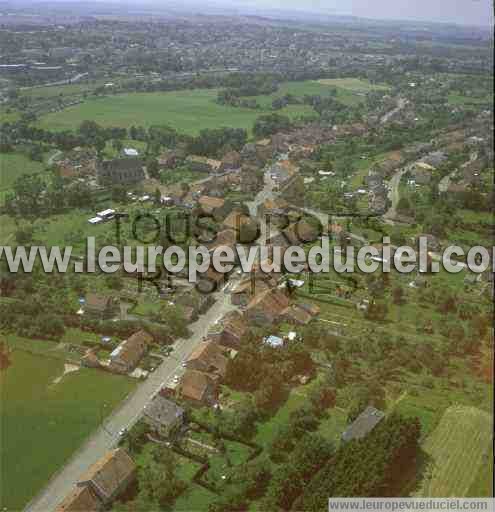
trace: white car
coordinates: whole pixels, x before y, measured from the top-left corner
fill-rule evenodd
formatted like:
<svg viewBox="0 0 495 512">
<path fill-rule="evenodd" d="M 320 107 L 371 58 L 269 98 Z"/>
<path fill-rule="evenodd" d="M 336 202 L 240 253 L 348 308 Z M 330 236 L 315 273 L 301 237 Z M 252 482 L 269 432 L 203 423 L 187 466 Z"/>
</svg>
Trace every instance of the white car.
<svg viewBox="0 0 495 512">
<path fill-rule="evenodd" d="M 182 367 L 185 368 L 187 367 L 187 361 L 183 361 L 181 364 Z"/>
<path fill-rule="evenodd" d="M 127 432 L 127 429 L 125 428 L 123 428 L 119 430 L 118 435 L 120 438 L 124 436 Z"/>
<path fill-rule="evenodd" d="M 176 383 L 180 382 L 179 381 L 179 376 L 177 375 L 176 374 L 173 378 L 173 382 Z"/>
</svg>

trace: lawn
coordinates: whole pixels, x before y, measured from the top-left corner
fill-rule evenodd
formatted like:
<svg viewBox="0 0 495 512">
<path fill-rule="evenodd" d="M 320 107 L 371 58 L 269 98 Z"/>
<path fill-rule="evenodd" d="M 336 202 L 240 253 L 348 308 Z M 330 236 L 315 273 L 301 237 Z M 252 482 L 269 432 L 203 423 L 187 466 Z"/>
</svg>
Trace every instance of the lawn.
<svg viewBox="0 0 495 512">
<path fill-rule="evenodd" d="M 34 355 L 20 350 L 15 350 L 12 355 L 12 364 L 0 378 L 2 398 L 1 425 L 2 462 L 7 471 L 1 471 L 1 488 L 0 507 L 18 511 L 45 485 L 53 473 L 58 470 L 101 422 L 102 411 L 109 413 L 136 385 L 131 379 L 90 369 L 82 369 L 64 376 L 58 384 L 53 382 L 64 373 L 64 364 L 62 360 Z"/>
<path fill-rule="evenodd" d="M 174 505 L 173 510 L 179 512 L 192 512 L 208 510 L 208 506 L 219 498 L 216 495 L 204 488 L 196 484 L 191 484 L 177 500 Z"/>
<path fill-rule="evenodd" d="M 493 421 L 489 414 L 473 407 L 454 406 L 447 409 L 438 426 L 425 442 L 423 448 L 431 459 L 430 469 L 419 492 L 419 496 L 432 497 L 463 497 L 469 494 L 480 471 L 489 472 L 488 468 L 493 460 L 489 458 L 492 442 L 493 431 L 492 427 Z M 491 496 L 489 485 L 486 489 L 477 488 L 477 492 L 484 496 Z"/>
<path fill-rule="evenodd" d="M 15 153 L 0 153 L 0 190 L 9 189 L 18 177 L 24 174 L 30 174 L 39 172 L 43 170 L 46 165 L 42 162 L 33 161 L 23 154 Z"/>
<path fill-rule="evenodd" d="M 104 126 L 128 127 L 132 126 L 169 125 L 181 132 L 193 135 L 206 128 L 216 128 L 224 126 L 239 128 L 250 130 L 258 116 L 269 111 L 246 109 L 216 104 L 217 90 L 194 90 L 159 93 L 132 93 L 92 99 L 80 104 L 55 113 L 50 113 L 42 117 L 39 125 L 43 128 L 53 130 L 75 129 L 83 120 L 93 120 Z M 312 109 L 307 106 L 296 105 L 288 107 L 279 112 L 294 117 L 313 113 Z"/>
</svg>

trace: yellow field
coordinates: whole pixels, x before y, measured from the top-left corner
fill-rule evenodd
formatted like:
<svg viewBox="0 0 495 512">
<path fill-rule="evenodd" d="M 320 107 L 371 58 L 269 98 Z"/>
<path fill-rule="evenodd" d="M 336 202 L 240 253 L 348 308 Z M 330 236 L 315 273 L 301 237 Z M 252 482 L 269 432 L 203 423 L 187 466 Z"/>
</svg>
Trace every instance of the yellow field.
<svg viewBox="0 0 495 512">
<path fill-rule="evenodd" d="M 424 497 L 462 497 L 469 496 L 471 487 L 484 469 L 487 473 L 492 462 L 490 458 L 493 431 L 492 420 L 489 414 L 474 407 L 454 406 L 447 409 L 437 427 L 424 443 L 423 449 L 431 458 L 425 479 L 416 495 Z M 483 489 L 483 495 L 488 496 L 489 489 Z"/>
</svg>

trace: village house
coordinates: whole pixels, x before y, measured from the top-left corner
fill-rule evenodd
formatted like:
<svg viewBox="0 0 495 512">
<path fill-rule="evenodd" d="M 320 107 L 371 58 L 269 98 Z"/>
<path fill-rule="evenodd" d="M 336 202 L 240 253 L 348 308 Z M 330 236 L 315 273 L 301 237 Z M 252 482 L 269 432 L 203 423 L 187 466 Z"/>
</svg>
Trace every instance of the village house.
<svg viewBox="0 0 495 512">
<path fill-rule="evenodd" d="M 178 397 L 188 402 L 189 404 L 197 406 L 206 405 L 213 406 L 217 401 L 218 396 L 217 389 L 217 382 L 212 376 L 201 371 L 188 369 L 183 376 L 177 388 Z"/>
<path fill-rule="evenodd" d="M 210 333 L 210 338 L 214 339 L 223 346 L 235 349 L 240 347 L 242 338 L 249 331 L 248 323 L 242 314 L 237 311 L 232 311 L 223 317 L 217 330 L 213 337 Z"/>
<path fill-rule="evenodd" d="M 178 153 L 172 150 L 163 152 L 158 159 L 158 164 L 160 168 L 174 169 L 177 165 L 180 159 Z"/>
<path fill-rule="evenodd" d="M 342 440 L 346 442 L 356 439 L 362 439 L 372 431 L 385 416 L 385 413 L 382 412 L 371 406 L 368 406 L 356 419 L 344 432 L 342 435 Z"/>
<path fill-rule="evenodd" d="M 440 151 L 434 151 L 421 158 L 420 161 L 421 162 L 425 163 L 435 168 L 437 168 L 446 161 L 448 157 L 447 156 L 444 152 Z"/>
<path fill-rule="evenodd" d="M 315 241 L 319 237 L 319 232 L 318 227 L 306 221 L 302 220 L 296 223 L 293 223 L 283 230 L 283 234 L 286 238 L 290 245 L 294 246 L 311 242 Z"/>
<path fill-rule="evenodd" d="M 216 219 L 221 220 L 227 215 L 230 208 L 224 199 L 215 197 L 205 196 L 201 196 L 198 200 L 198 205 L 202 211 L 205 215 L 210 216 L 210 215 Z"/>
<path fill-rule="evenodd" d="M 136 467 L 133 461 L 124 449 L 119 448 L 109 452 L 92 466 L 89 469 L 81 478 L 77 484 L 78 487 L 89 487 L 94 494 L 98 497 L 105 506 L 110 503 L 122 493 L 136 479 Z"/>
<path fill-rule="evenodd" d="M 225 377 L 227 368 L 228 358 L 225 354 L 225 349 L 216 343 L 210 341 L 208 342 L 204 342 L 195 350 L 192 353 L 187 360 L 186 365 L 188 369 L 196 370 L 216 376 L 220 377 L 222 379 Z"/>
<path fill-rule="evenodd" d="M 241 171 L 241 191 L 244 193 L 251 193 L 255 194 L 262 190 L 264 185 L 264 174 L 262 169 L 260 168 L 261 166 L 243 164 Z"/>
<path fill-rule="evenodd" d="M 307 325 L 319 314 L 320 310 L 317 306 L 313 306 L 308 304 L 292 304 L 284 313 L 284 317 L 287 322 L 296 325 Z"/>
<path fill-rule="evenodd" d="M 240 169 L 241 165 L 241 154 L 236 151 L 229 152 L 223 157 L 221 169 L 225 172 L 229 172 Z"/>
<path fill-rule="evenodd" d="M 259 159 L 266 161 L 270 159 L 274 156 L 274 149 L 270 139 L 263 139 L 256 142 L 256 151 Z"/>
<path fill-rule="evenodd" d="M 145 406 L 143 418 L 144 422 L 147 424 L 160 435 L 164 437 L 170 437 L 179 430 L 184 423 L 185 416 L 185 412 L 183 408 L 159 394 L 157 394 L 150 403 Z"/>
<path fill-rule="evenodd" d="M 248 321 L 256 325 L 270 325 L 276 323 L 281 320 L 290 304 L 289 298 L 279 289 L 271 289 L 260 293 L 251 299 L 246 308 L 245 314 Z"/>
<path fill-rule="evenodd" d="M 100 161 L 97 165 L 97 180 L 99 185 L 103 186 L 126 185 L 136 184 L 144 180 L 145 176 L 143 169 L 143 161 L 139 158 L 134 158 L 123 158 L 111 160 Z"/>
<path fill-rule="evenodd" d="M 97 512 L 103 509 L 103 504 L 90 486 L 75 486 L 75 487 L 56 508 L 55 512 Z"/>
<path fill-rule="evenodd" d="M 142 330 L 137 332 L 121 343 L 116 349 L 111 352 L 109 369 L 114 372 L 124 374 L 128 373 L 136 368 L 140 361 L 148 351 L 153 341 L 153 336 Z"/>
<path fill-rule="evenodd" d="M 98 294 L 94 293 L 88 293 L 85 298 L 84 310 L 85 314 L 93 317 L 97 317 L 103 319 L 109 318 L 115 314 L 118 308 L 118 304 L 116 300 L 112 297 Z"/>
<path fill-rule="evenodd" d="M 222 228 L 228 230 L 233 230 L 236 234 L 237 242 L 241 244 L 246 244 L 253 243 L 258 238 L 259 230 L 259 226 L 257 222 L 247 215 L 234 209 L 222 222 Z"/>
<path fill-rule="evenodd" d="M 275 287 L 278 282 L 270 275 L 261 276 L 254 273 L 253 274 L 240 282 L 231 290 L 231 301 L 233 305 L 242 306 L 246 306 L 255 295 L 262 292 Z"/>
<path fill-rule="evenodd" d="M 236 232 L 231 229 L 225 229 L 216 233 L 216 234 L 213 240 L 204 243 L 205 247 L 211 252 L 220 247 L 227 247 L 234 248 L 238 242 L 238 238 Z"/>
<path fill-rule="evenodd" d="M 416 162 L 413 166 L 411 172 L 412 175 L 418 185 L 427 185 L 430 183 L 433 176 L 433 171 L 436 169 L 430 165 L 423 162 Z"/>
<path fill-rule="evenodd" d="M 287 216 L 289 209 L 289 205 L 287 201 L 281 198 L 276 198 L 274 199 L 268 198 L 261 204 L 258 207 L 257 213 L 259 217 L 268 216 L 271 221 L 275 223 L 286 222 Z"/>
</svg>

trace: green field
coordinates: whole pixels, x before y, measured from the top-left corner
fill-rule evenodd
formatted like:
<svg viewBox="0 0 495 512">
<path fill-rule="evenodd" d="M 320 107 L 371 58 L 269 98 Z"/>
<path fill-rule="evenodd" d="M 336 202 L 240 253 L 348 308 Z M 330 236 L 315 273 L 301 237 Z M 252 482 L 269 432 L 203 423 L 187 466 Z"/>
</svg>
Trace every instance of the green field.
<svg viewBox="0 0 495 512">
<path fill-rule="evenodd" d="M 337 99 L 347 105 L 356 105 L 364 100 L 362 95 L 371 90 L 383 90 L 386 86 L 374 85 L 366 81 L 355 79 L 334 79 L 336 80 L 291 82 L 282 84 L 277 92 L 271 95 L 254 97 L 262 107 L 258 110 L 225 106 L 216 103 L 218 90 L 200 90 L 151 93 L 131 93 L 91 99 L 83 103 L 58 112 L 46 114 L 41 119 L 39 125 L 43 128 L 53 130 L 75 129 L 83 120 L 93 120 L 104 126 L 112 126 L 129 127 L 133 125 L 148 126 L 158 124 L 169 125 L 184 133 L 197 134 L 201 129 L 225 126 L 241 128 L 250 130 L 258 116 L 270 112 L 273 99 L 288 94 L 301 98 L 305 95 L 327 95 L 331 90 L 329 86 L 337 87 Z M 314 111 L 307 105 L 291 105 L 278 112 L 294 118 L 306 115 L 313 115 Z"/>
<path fill-rule="evenodd" d="M 469 495 L 477 481 L 480 472 L 488 473 L 493 461 L 490 457 L 493 434 L 493 421 L 489 414 L 473 407 L 453 406 L 446 410 L 438 426 L 425 442 L 423 448 L 430 458 L 428 473 L 418 494 L 425 497 L 464 497 Z M 476 492 L 483 496 L 491 496 L 491 490 L 489 484 L 483 489 L 477 487 Z M 490 482 L 486 477 L 485 482 Z"/>
<path fill-rule="evenodd" d="M 197 134 L 200 130 L 208 128 L 217 128 L 223 126 L 242 128 L 250 130 L 258 116 L 266 112 L 259 110 L 246 109 L 220 105 L 215 102 L 218 90 L 194 90 L 162 93 L 135 93 L 118 95 L 89 100 L 83 103 L 66 109 L 60 112 L 47 114 L 41 118 L 40 127 L 52 130 L 76 129 L 83 120 L 93 120 L 104 126 L 110 126 L 129 127 L 133 125 L 149 126 L 159 124 L 172 126 L 180 132 L 191 134 Z M 310 107 L 299 105 L 284 108 L 281 113 L 296 117 L 313 113 Z"/>
<path fill-rule="evenodd" d="M 1 396 L 1 432 L 2 462 L 0 507 L 18 511 L 46 484 L 50 477 L 74 452 L 100 423 L 102 412 L 108 413 L 134 388 L 134 382 L 127 378 L 89 369 L 82 369 L 64 376 L 57 384 L 53 382 L 64 373 L 64 361 L 16 350 L 12 353 L 12 365 L 0 376 Z"/>
<path fill-rule="evenodd" d="M 23 174 L 30 174 L 42 171 L 46 165 L 42 162 L 33 161 L 23 154 L 15 153 L 0 153 L 0 190 L 4 190 L 10 188 L 15 181 L 17 177 Z"/>
<path fill-rule="evenodd" d="M 448 102 L 450 105 L 459 106 L 480 105 L 487 104 L 485 105 L 493 104 L 493 98 L 489 95 L 483 98 L 478 97 L 474 97 L 464 96 L 460 94 L 456 93 L 452 93 L 448 95 Z"/>
</svg>

